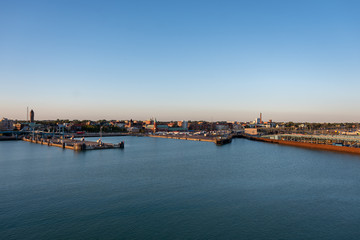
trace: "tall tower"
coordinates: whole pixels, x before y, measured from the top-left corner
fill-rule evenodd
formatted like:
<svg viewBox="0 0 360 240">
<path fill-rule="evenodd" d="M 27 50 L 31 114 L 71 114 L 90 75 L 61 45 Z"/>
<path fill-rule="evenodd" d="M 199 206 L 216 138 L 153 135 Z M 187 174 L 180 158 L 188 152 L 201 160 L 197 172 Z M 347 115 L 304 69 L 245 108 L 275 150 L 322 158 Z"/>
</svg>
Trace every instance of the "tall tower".
<svg viewBox="0 0 360 240">
<path fill-rule="evenodd" d="M 262 113 L 260 113 L 260 124 L 262 124 L 263 123 L 262 118 Z"/>
<path fill-rule="evenodd" d="M 153 132 L 156 133 L 157 129 L 157 124 L 156 119 L 155 117 L 154 123 Z"/>
<path fill-rule="evenodd" d="M 34 121 L 34 112 L 32 109 L 30 112 L 30 122 L 33 123 Z"/>
</svg>

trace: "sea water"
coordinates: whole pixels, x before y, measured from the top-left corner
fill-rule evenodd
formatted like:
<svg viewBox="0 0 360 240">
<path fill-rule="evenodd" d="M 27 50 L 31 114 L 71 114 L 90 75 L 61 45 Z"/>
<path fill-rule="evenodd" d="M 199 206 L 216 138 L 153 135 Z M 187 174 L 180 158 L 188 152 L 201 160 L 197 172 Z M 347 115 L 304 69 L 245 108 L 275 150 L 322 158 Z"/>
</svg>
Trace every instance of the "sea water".
<svg viewBox="0 0 360 240">
<path fill-rule="evenodd" d="M 102 141 L 116 143 L 125 140 L 125 149 L 111 149 L 78 152 L 20 141 L 0 142 L 0 239 L 224 239 L 360 239 L 360 156 L 348 154 L 315 150 L 237 139 L 227 145 L 217 147 L 214 143 L 141 137 L 107 137 Z"/>
</svg>

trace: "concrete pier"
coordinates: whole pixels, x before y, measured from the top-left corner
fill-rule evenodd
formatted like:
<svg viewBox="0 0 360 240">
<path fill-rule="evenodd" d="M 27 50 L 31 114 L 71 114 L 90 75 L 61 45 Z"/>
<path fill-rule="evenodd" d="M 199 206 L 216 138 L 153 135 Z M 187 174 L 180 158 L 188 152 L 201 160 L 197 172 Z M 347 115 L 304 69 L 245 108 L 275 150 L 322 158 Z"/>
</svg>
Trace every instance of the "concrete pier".
<svg viewBox="0 0 360 240">
<path fill-rule="evenodd" d="M 160 138 L 177 139 L 183 140 L 198 141 L 211 142 L 215 143 L 217 145 L 223 145 L 229 143 L 231 143 L 231 136 L 224 137 L 223 135 L 222 137 L 216 136 L 196 136 L 178 135 L 147 135 L 147 136 L 156 138 Z"/>
<path fill-rule="evenodd" d="M 123 141 L 117 144 L 104 143 L 100 141 L 96 142 L 88 141 L 84 141 L 72 139 L 62 139 L 58 138 L 54 139 L 46 139 L 34 138 L 36 139 L 28 138 L 23 138 L 23 140 L 28 142 L 35 143 L 43 145 L 59 147 L 65 149 L 69 149 L 77 151 L 92 150 L 109 149 L 118 148 L 123 149 L 124 147 L 124 143 Z"/>
<path fill-rule="evenodd" d="M 199 137 L 189 136 L 182 136 L 166 135 L 148 135 L 146 136 L 157 138 L 161 138 L 176 139 L 185 140 L 198 141 L 213 142 L 215 141 L 214 138 Z"/>
</svg>

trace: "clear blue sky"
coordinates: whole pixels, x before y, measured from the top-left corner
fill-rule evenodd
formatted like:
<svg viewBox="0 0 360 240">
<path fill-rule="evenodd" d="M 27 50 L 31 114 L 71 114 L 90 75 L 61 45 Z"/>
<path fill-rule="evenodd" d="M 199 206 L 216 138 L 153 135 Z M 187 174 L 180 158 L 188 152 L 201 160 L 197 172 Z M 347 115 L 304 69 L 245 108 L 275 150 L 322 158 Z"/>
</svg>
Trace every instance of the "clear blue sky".
<svg viewBox="0 0 360 240">
<path fill-rule="evenodd" d="M 326 122 L 341 121 L 356 122 L 360 121 L 358 106 L 360 102 L 360 1 L 302 0 L 195 1 L 77 1 L 71 0 L 47 1 L 33 1 L 1 0 L 0 8 L 0 116 L 15 119 L 26 119 L 26 106 L 35 109 L 36 119 L 146 119 L 153 116 L 161 120 L 201 119 L 210 120 L 232 120 L 245 121 L 252 120 L 262 111 L 266 121 L 270 117 L 275 121 L 315 121 Z"/>
</svg>

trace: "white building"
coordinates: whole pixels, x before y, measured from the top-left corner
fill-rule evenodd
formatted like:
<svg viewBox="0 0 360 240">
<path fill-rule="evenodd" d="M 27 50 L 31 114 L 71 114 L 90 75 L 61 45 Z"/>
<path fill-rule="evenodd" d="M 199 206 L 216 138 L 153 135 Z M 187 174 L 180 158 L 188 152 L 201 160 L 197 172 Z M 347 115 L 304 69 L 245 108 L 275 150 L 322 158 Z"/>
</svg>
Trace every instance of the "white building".
<svg viewBox="0 0 360 240">
<path fill-rule="evenodd" d="M 120 128 L 124 128 L 125 127 L 125 123 L 115 123 L 114 125 Z"/>
<path fill-rule="evenodd" d="M 6 118 L 2 118 L 0 121 L 0 130 L 5 131 L 9 131 L 14 129 L 14 125 L 13 127 L 14 122 L 13 121 Z"/>
<path fill-rule="evenodd" d="M 226 125 L 216 125 L 216 130 L 227 130 L 230 128 Z"/>
<path fill-rule="evenodd" d="M 184 120 L 182 123 L 182 128 L 183 128 L 187 130 L 188 128 L 188 122 Z"/>
<path fill-rule="evenodd" d="M 135 133 L 139 133 L 140 131 L 140 129 L 136 127 L 131 127 L 127 128 L 128 132 Z"/>
</svg>

